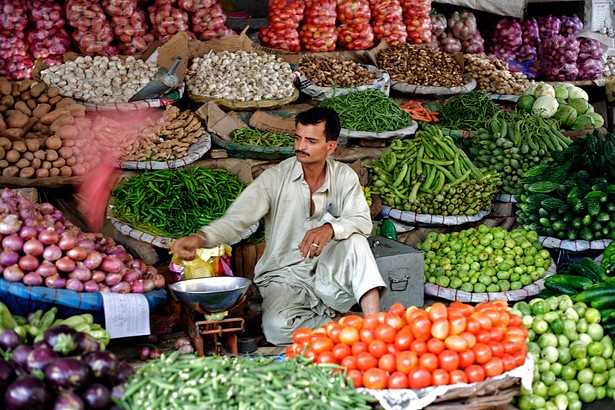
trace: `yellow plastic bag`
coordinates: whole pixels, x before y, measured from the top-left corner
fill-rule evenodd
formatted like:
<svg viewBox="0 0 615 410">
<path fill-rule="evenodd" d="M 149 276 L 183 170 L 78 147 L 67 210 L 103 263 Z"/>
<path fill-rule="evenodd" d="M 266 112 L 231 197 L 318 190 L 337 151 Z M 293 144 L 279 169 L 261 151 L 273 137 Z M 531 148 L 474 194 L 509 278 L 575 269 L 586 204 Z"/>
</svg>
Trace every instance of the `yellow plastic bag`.
<svg viewBox="0 0 615 410">
<path fill-rule="evenodd" d="M 186 261 L 179 259 L 175 254 L 172 258 L 172 263 L 179 267 L 183 271 L 182 280 L 220 276 L 218 274 L 225 274 L 221 271 L 220 262 L 220 258 L 224 256 L 229 257 L 231 256 L 232 248 L 228 245 L 223 244 L 213 248 L 201 248 L 196 251 L 197 257 L 191 261 Z"/>
</svg>

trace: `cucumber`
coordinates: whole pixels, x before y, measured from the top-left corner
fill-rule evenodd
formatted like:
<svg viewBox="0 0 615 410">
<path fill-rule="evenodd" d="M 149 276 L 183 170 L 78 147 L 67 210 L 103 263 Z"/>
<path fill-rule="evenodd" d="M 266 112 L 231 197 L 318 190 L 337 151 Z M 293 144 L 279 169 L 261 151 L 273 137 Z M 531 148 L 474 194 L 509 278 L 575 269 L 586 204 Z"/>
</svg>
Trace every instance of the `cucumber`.
<svg viewBox="0 0 615 410">
<path fill-rule="evenodd" d="M 603 281 L 607 278 L 606 271 L 603 267 L 598 264 L 592 259 L 588 257 L 584 257 L 580 259 L 578 263 L 583 266 L 591 270 L 603 280 Z"/>
<path fill-rule="evenodd" d="M 583 302 L 585 303 L 593 301 L 593 300 L 609 296 L 615 296 L 615 287 L 610 287 L 606 288 L 598 288 L 585 290 L 571 298 L 576 302 Z"/>
<path fill-rule="evenodd" d="M 591 303 L 591 307 L 595 308 L 599 310 L 610 308 L 614 308 L 615 306 L 615 295 L 611 296 L 606 296 L 598 298 L 592 299 Z"/>
<path fill-rule="evenodd" d="M 608 309 L 604 309 L 600 310 L 601 318 L 601 322 L 609 322 L 615 319 L 615 308 L 606 308 Z"/>
<path fill-rule="evenodd" d="M 573 263 L 569 265 L 566 271 L 566 275 L 571 275 L 580 276 L 588 279 L 594 283 L 598 283 L 602 282 L 602 278 L 592 270 L 580 264 Z"/>
<path fill-rule="evenodd" d="M 545 280 L 545 288 L 555 292 L 560 295 L 566 295 L 573 296 L 578 294 L 579 290 L 572 286 L 566 284 Z"/>
<path fill-rule="evenodd" d="M 594 284 L 590 279 L 580 276 L 570 275 L 557 274 L 549 277 L 544 281 L 546 282 L 566 285 L 574 288 L 580 291 L 585 287 Z"/>
</svg>

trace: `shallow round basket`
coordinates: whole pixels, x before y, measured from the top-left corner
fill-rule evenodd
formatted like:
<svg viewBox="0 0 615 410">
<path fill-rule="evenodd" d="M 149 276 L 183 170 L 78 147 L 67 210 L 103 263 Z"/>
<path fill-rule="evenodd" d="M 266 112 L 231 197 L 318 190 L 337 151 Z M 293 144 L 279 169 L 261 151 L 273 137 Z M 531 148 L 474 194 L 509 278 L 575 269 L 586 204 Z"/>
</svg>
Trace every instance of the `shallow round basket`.
<svg viewBox="0 0 615 410">
<path fill-rule="evenodd" d="M 464 302 L 468 303 L 485 302 L 501 299 L 511 301 L 516 301 L 525 299 L 531 296 L 535 296 L 545 289 L 544 283 L 546 278 L 556 274 L 557 269 L 554 261 L 552 261 L 544 276 L 540 279 L 518 290 L 509 290 L 505 292 L 481 293 L 467 292 L 456 289 L 449 288 L 430 283 L 426 283 L 424 287 L 425 294 L 442 298 L 447 300 Z"/>
<path fill-rule="evenodd" d="M 54 306 L 58 307 L 58 317 L 63 318 L 86 313 L 92 314 L 97 323 L 102 323 L 104 319 L 103 301 L 100 292 L 93 293 L 77 292 L 66 289 L 57 289 L 41 286 L 27 286 L 20 282 L 8 282 L 0 277 L 0 299 L 9 309 L 15 315 L 25 316 L 29 313 L 41 309 L 47 310 Z M 161 289 L 145 293 L 150 309 L 156 309 L 165 303 L 167 295 L 165 290 Z"/>
<path fill-rule="evenodd" d="M 210 97 L 192 94 L 189 90 L 187 93 L 188 97 L 194 102 L 203 104 L 211 101 L 215 101 L 217 105 L 236 111 L 247 110 L 270 109 L 281 107 L 294 101 L 299 97 L 299 91 L 295 88 L 292 95 L 290 97 L 283 99 L 266 99 L 259 101 L 244 101 L 224 99 L 218 99 Z"/>
<path fill-rule="evenodd" d="M 467 223 L 480 221 L 485 217 L 490 214 L 491 210 L 487 210 L 481 211 L 474 215 L 463 215 L 449 216 L 437 215 L 423 214 L 395 209 L 387 205 L 382 205 L 381 213 L 383 217 L 387 217 L 407 223 L 412 224 L 416 224 L 436 226 L 457 226 Z"/>
<path fill-rule="evenodd" d="M 129 102 L 92 103 L 88 102 L 82 103 L 86 106 L 86 111 L 100 112 L 105 111 L 131 111 L 142 110 L 152 108 L 160 108 L 177 102 L 184 95 L 184 84 L 182 83 L 181 87 L 157 99 L 152 99 L 140 100 Z"/>
<path fill-rule="evenodd" d="M 223 276 L 213 277 L 185 280 L 169 285 L 170 290 L 176 298 L 190 309 L 195 310 L 195 304 L 203 311 L 213 313 L 227 310 L 237 304 L 240 300 L 247 292 L 252 282 L 248 279 L 243 277 Z"/>
<path fill-rule="evenodd" d="M 174 239 L 172 238 L 158 236 L 141 231 L 115 218 L 111 218 L 111 222 L 116 229 L 121 233 L 143 242 L 148 243 L 154 246 L 166 249 L 170 249 Z M 241 236 L 241 237 L 228 244 L 233 245 L 251 236 L 258 229 L 259 223 L 256 223 L 248 228 Z"/>
<path fill-rule="evenodd" d="M 580 240 L 573 241 L 544 236 L 539 236 L 539 240 L 544 247 L 550 249 L 556 249 L 576 252 L 580 252 L 590 250 L 604 250 L 613 241 L 610 239 L 602 239 L 590 241 Z"/>
<path fill-rule="evenodd" d="M 451 95 L 467 93 L 475 89 L 477 85 L 476 80 L 468 74 L 465 74 L 466 84 L 455 87 L 436 87 L 416 85 L 409 84 L 392 80 L 391 81 L 391 88 L 396 91 L 407 94 L 420 95 Z"/>
<path fill-rule="evenodd" d="M 118 167 L 124 169 L 148 169 L 148 170 L 181 168 L 182 167 L 191 164 L 199 159 L 211 149 L 212 143 L 212 138 L 209 133 L 205 133 L 198 138 L 189 148 L 186 156 L 176 159 L 155 161 L 157 160 L 145 161 L 121 161 L 118 163 Z"/>
<path fill-rule="evenodd" d="M 219 146 L 225 148 L 231 157 L 246 159 L 279 160 L 288 158 L 294 155 L 294 146 L 257 146 L 241 144 L 226 140 L 215 134 L 212 134 L 213 142 Z"/>
</svg>

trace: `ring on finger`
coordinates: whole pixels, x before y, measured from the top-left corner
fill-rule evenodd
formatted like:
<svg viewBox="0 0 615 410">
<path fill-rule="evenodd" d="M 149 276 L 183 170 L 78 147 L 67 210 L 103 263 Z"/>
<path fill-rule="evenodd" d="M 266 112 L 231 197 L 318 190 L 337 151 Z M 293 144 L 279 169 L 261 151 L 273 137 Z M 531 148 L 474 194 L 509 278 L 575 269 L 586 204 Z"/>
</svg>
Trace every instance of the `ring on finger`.
<svg viewBox="0 0 615 410">
<path fill-rule="evenodd" d="M 309 246 L 319 248 L 319 246 L 320 245 L 313 243 Z"/>
</svg>

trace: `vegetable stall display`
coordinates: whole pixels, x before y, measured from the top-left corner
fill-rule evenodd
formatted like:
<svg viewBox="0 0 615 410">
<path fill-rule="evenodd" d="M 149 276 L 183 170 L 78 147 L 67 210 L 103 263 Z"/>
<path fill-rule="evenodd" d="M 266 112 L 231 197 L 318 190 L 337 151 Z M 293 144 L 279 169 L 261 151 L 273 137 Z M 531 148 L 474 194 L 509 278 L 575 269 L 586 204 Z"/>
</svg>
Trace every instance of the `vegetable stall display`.
<svg viewBox="0 0 615 410">
<path fill-rule="evenodd" d="M 539 235 L 562 239 L 591 241 L 597 239 L 609 239 L 614 232 L 615 222 L 615 186 L 614 182 L 615 172 L 615 135 L 609 133 L 605 135 L 596 130 L 584 138 L 574 142 L 563 152 L 551 152 L 555 161 L 551 166 L 541 165 L 528 170 L 525 178 L 521 181 L 523 185 L 523 193 L 518 196 L 519 208 L 517 212 L 518 222 L 527 228 L 536 231 Z"/>
<path fill-rule="evenodd" d="M 331 363 L 340 365 L 347 370 L 346 378 L 352 379 L 354 387 L 365 387 L 369 389 L 420 389 L 432 386 L 479 382 L 511 370 L 525 363 L 527 350 L 526 339 L 529 332 L 521 326 L 521 318 L 507 311 L 507 302 L 500 300 L 494 302 L 480 303 L 474 306 L 453 301 L 448 307 L 439 301 L 424 310 L 414 307 L 405 308 L 399 303 L 393 305 L 389 311 L 362 317 L 354 315 L 342 317 L 338 322 L 333 321 L 316 330 L 301 328 L 293 332 L 293 344 L 286 349 L 287 358 L 302 355 L 313 360 L 317 364 Z"/>
<path fill-rule="evenodd" d="M 471 92 L 449 98 L 440 108 L 439 113 L 440 126 L 455 130 L 475 131 L 486 126 L 487 124 L 499 110 L 488 94 L 482 91 L 471 91 Z"/>
<path fill-rule="evenodd" d="M 77 408 L 110 409 L 112 405 L 112 397 L 119 398 L 123 393 L 126 381 L 135 372 L 130 364 L 119 361 L 113 353 L 100 349 L 99 343 L 93 338 L 66 325 L 57 325 L 47 328 L 41 341 L 33 345 L 25 343 L 16 333 L 8 329 L 0 330 L 0 373 L 0 393 L 8 410 L 32 408 L 49 408 L 60 409 Z"/>
<path fill-rule="evenodd" d="M 328 57 L 311 57 L 302 59 L 295 70 L 320 87 L 342 87 L 359 86 L 367 84 L 375 79 L 375 73 L 353 61 L 349 60 L 344 60 Z"/>
<path fill-rule="evenodd" d="M 242 128 L 239 128 L 233 131 L 231 135 L 233 142 L 244 145 L 259 146 L 274 146 L 285 147 L 294 145 L 294 139 L 291 135 L 285 134 L 280 134 L 272 132 L 259 130 L 260 129 L 249 127 Z"/>
<path fill-rule="evenodd" d="M 509 69 L 509 64 L 505 61 L 493 56 L 486 56 L 479 54 L 464 54 L 464 70 L 477 80 L 477 86 L 479 90 L 495 94 L 508 95 L 522 95 L 529 84 L 525 74 L 517 72 L 511 72 Z"/>
<path fill-rule="evenodd" d="M 522 317 L 522 324 L 528 333 L 528 349 L 535 363 L 534 376 L 531 393 L 523 388 L 515 404 L 522 410 L 537 408 L 559 408 L 580 410 L 584 403 L 589 403 L 606 398 L 612 399 L 615 386 L 614 360 L 615 356 L 611 337 L 606 335 L 600 323 L 600 312 L 581 302 L 576 303 L 567 295 L 550 297 L 546 299 L 536 298 L 526 302 L 517 302 L 509 312 Z"/>
<path fill-rule="evenodd" d="M 0 257 L 3 278 L 10 282 L 22 282 L 27 286 L 46 286 L 52 288 L 64 288 L 77 292 L 91 292 L 143 293 L 166 286 L 164 277 L 157 273 L 156 269 L 131 256 L 122 245 L 101 234 L 85 233 L 64 218 L 61 212 L 48 203 L 37 204 L 6 189 L 0 193 L 0 233 L 2 237 L 2 250 Z"/>
<path fill-rule="evenodd" d="M 383 204 L 396 209 L 431 215 L 474 215 L 482 211 L 491 209 L 493 199 L 501 182 L 498 173 L 484 173 L 474 166 L 463 151 L 458 148 L 450 137 L 444 136 L 438 128 L 430 126 L 424 131 L 418 131 L 414 139 L 394 140 L 380 158 L 368 166 L 372 179 L 370 187 L 372 193 L 381 195 Z"/>
<path fill-rule="evenodd" d="M 236 176 L 223 169 L 209 169 L 197 166 L 182 169 L 146 171 L 131 178 L 122 185 L 113 190 L 113 217 L 144 232 L 170 238 L 177 238 L 195 233 L 201 228 L 224 214 L 230 205 L 243 189 L 244 185 Z"/>
<path fill-rule="evenodd" d="M 472 137 L 463 141 L 475 163 L 478 167 L 498 171 L 502 178 L 502 193 L 512 195 L 522 193 L 523 188 L 521 182 L 525 174 L 530 168 L 540 165 L 550 165 L 553 161 L 551 152 L 564 150 L 568 147 L 572 140 L 562 134 L 559 130 L 558 124 L 555 120 L 515 111 L 509 112 L 499 111 L 486 123 L 486 127 L 475 131 Z"/>
<path fill-rule="evenodd" d="M 551 257 L 548 251 L 542 247 L 535 232 L 524 230 L 507 231 L 500 227 L 490 228 L 482 224 L 477 229 L 472 228 L 458 232 L 438 234 L 434 232 L 429 232 L 424 242 L 417 244 L 417 248 L 425 251 L 425 281 L 444 287 L 474 293 L 493 293 L 520 289 L 544 277 L 547 269 L 551 263 Z"/>
</svg>

